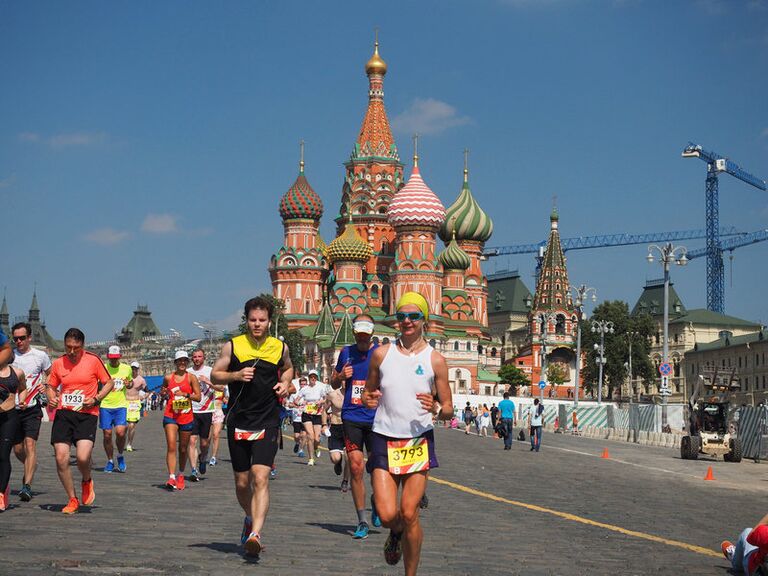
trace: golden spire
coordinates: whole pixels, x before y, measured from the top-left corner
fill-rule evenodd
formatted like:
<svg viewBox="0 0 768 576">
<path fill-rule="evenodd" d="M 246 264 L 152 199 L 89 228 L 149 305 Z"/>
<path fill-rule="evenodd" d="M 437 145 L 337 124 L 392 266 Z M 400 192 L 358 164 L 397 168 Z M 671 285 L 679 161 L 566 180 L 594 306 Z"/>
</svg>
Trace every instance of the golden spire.
<svg viewBox="0 0 768 576">
<path fill-rule="evenodd" d="M 464 172 L 463 170 L 464 178 L 464 184 L 468 183 L 468 161 L 469 149 L 465 149 L 464 152 Z"/>
<path fill-rule="evenodd" d="M 414 152 L 413 161 L 414 168 L 418 168 L 418 162 L 419 158 L 418 153 L 418 140 L 419 136 L 417 132 L 416 134 L 413 135 Z"/>
<path fill-rule="evenodd" d="M 375 31 L 375 38 L 374 53 L 367 63 L 365 69 L 367 75 L 375 74 L 384 76 L 387 71 L 387 65 L 379 55 L 378 49 L 379 45 L 378 40 L 378 28 Z"/>
<path fill-rule="evenodd" d="M 303 173 L 305 164 L 304 161 L 304 143 L 305 145 L 304 139 L 300 140 L 300 162 L 299 166 L 300 170 L 300 173 Z"/>
</svg>

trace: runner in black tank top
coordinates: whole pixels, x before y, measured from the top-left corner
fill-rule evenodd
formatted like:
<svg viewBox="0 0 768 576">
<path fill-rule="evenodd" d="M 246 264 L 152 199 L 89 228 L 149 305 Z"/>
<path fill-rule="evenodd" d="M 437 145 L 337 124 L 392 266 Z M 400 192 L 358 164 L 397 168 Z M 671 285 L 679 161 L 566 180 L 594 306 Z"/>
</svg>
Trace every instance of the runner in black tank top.
<svg viewBox="0 0 768 576">
<path fill-rule="evenodd" d="M 6 509 L 8 502 L 9 483 L 11 471 L 11 460 L 10 456 L 18 424 L 18 415 L 15 407 L 16 401 L 15 397 L 18 392 L 22 403 L 26 398 L 26 382 L 24 372 L 5 363 L 0 365 L 0 513 Z"/>
</svg>

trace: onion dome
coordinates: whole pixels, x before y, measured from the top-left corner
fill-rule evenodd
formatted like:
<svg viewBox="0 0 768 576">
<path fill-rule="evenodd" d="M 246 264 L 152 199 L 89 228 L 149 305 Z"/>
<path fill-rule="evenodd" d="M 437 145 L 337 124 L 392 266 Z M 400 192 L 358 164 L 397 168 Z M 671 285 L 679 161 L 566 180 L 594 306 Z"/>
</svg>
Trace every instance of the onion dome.
<svg viewBox="0 0 768 576">
<path fill-rule="evenodd" d="M 456 241 L 455 235 L 455 231 L 453 231 L 451 240 L 447 247 L 438 255 L 438 259 L 446 270 L 467 270 L 471 265 L 471 260 L 464 250 L 459 247 Z"/>
<path fill-rule="evenodd" d="M 440 200 L 425 183 L 420 175 L 418 164 L 418 156 L 414 156 L 414 165 L 412 173 L 407 183 L 394 196 L 388 207 L 388 221 L 393 227 L 413 225 L 437 228 L 444 222 L 446 214 L 445 209 Z"/>
<path fill-rule="evenodd" d="M 377 74 L 378 75 L 385 75 L 387 71 L 387 66 L 383 59 L 380 56 L 378 50 L 378 39 L 375 42 L 374 54 L 368 61 L 366 64 L 365 69 L 367 75 Z"/>
<path fill-rule="evenodd" d="M 327 257 L 331 262 L 344 261 L 355 261 L 363 263 L 368 261 L 372 254 L 372 250 L 369 244 L 359 236 L 352 224 L 350 214 L 350 219 L 346 225 L 344 233 L 339 236 L 329 243 L 326 249 Z"/>
<path fill-rule="evenodd" d="M 304 174 L 303 143 L 302 148 L 299 174 L 296 180 L 293 184 L 280 200 L 279 209 L 279 213 L 283 220 L 290 219 L 306 219 L 319 220 L 323 213 L 323 206 L 322 201 L 310 185 Z"/>
<path fill-rule="evenodd" d="M 465 166 L 464 173 L 464 182 L 458 198 L 447 210 L 444 223 L 439 232 L 440 238 L 447 243 L 451 237 L 451 230 L 455 230 L 456 240 L 469 240 L 483 242 L 487 241 L 491 236 L 493 231 L 493 223 L 489 216 L 483 211 L 472 195 L 468 181 L 468 170 Z"/>
</svg>

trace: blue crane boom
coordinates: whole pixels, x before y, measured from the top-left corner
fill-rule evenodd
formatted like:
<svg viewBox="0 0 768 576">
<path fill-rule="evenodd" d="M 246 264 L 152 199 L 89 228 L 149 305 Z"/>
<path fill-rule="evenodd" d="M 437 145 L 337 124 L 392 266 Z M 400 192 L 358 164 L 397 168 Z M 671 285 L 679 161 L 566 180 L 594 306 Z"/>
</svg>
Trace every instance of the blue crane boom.
<svg viewBox="0 0 768 576">
<path fill-rule="evenodd" d="M 737 248 L 756 243 L 768 240 L 768 229 L 737 236 L 721 241 L 720 247 L 722 251 L 731 251 Z M 695 259 L 707 255 L 707 247 L 691 250 L 686 253 L 687 260 Z"/>
<path fill-rule="evenodd" d="M 725 172 L 761 190 L 768 188 L 765 181 L 747 172 L 728 158 L 715 152 L 705 150 L 702 146 L 689 142 L 681 154 L 685 158 L 698 158 L 707 163 L 707 175 L 705 184 L 706 214 L 706 242 L 707 270 L 707 309 L 720 313 L 724 313 L 724 268 L 722 255 L 723 249 L 720 239 L 719 218 L 719 186 L 718 173 Z"/>
<path fill-rule="evenodd" d="M 706 229 L 638 234 L 618 234 L 574 237 L 561 239 L 561 244 L 563 251 L 617 246 L 686 240 L 706 237 Z M 538 243 L 513 245 L 501 247 L 489 247 L 484 249 L 483 255 L 487 257 L 516 254 L 537 253 L 546 246 L 547 239 Z M 745 234 L 734 227 L 723 227 L 720 231 L 721 236 L 739 236 Z"/>
</svg>

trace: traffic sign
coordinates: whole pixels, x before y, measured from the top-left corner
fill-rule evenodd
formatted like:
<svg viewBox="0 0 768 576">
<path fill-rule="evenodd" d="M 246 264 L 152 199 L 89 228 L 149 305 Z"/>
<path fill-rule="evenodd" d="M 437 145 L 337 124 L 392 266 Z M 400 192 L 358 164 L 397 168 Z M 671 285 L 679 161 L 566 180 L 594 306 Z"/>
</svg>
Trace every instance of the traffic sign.
<svg viewBox="0 0 768 576">
<path fill-rule="evenodd" d="M 538 385 L 539 385 L 539 388 L 543 390 L 546 386 L 546 382 L 543 380 L 541 380 Z"/>
<path fill-rule="evenodd" d="M 665 374 L 661 379 L 661 383 L 659 393 L 662 396 L 671 396 L 671 391 L 669 387 L 669 382 L 668 384 L 669 377 Z"/>
<path fill-rule="evenodd" d="M 662 376 L 667 376 L 671 374 L 672 372 L 672 368 L 670 364 L 668 363 L 661 363 L 659 367 L 659 371 Z"/>
</svg>

